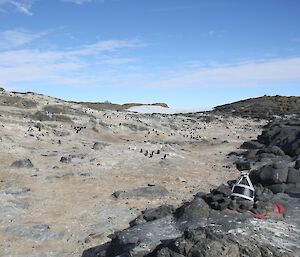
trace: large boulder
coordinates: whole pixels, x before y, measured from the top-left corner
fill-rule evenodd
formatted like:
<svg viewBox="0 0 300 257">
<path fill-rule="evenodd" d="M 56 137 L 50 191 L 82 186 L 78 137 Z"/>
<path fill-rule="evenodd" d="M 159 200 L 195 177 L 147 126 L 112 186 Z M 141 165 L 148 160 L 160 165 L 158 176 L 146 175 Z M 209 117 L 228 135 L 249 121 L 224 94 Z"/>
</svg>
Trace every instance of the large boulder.
<svg viewBox="0 0 300 257">
<path fill-rule="evenodd" d="M 295 161 L 295 165 L 294 168 L 296 169 L 300 169 L 300 158 L 299 158 Z"/>
<path fill-rule="evenodd" d="M 137 217 L 137 218 L 130 222 L 130 226 L 134 227 L 132 226 L 138 225 L 144 223 L 162 218 L 171 214 L 175 211 L 174 207 L 170 205 L 162 205 L 156 208 L 147 209 L 141 212 L 143 213 Z"/>
<path fill-rule="evenodd" d="M 263 166 L 258 170 L 251 172 L 250 177 L 255 183 L 259 183 L 263 185 L 268 185 L 286 183 L 288 176 L 288 172 L 289 174 L 288 167 L 283 163 L 277 162 L 272 164 Z"/>
<path fill-rule="evenodd" d="M 288 172 L 287 183 L 300 183 L 300 171 L 299 169 L 291 168 L 292 167 L 288 168 Z"/>
<path fill-rule="evenodd" d="M 240 147 L 242 149 L 262 149 L 264 146 L 265 145 L 261 143 L 256 140 L 249 140 L 251 141 L 247 141 L 243 143 Z"/>
<path fill-rule="evenodd" d="M 260 136 L 258 136 L 258 141 L 261 143 L 271 147 L 276 146 L 280 148 L 286 154 L 290 156 L 295 156 L 300 154 L 300 124 L 299 119 L 298 121 L 288 122 L 274 123 L 270 124 L 268 129 L 264 130 Z"/>
<path fill-rule="evenodd" d="M 197 226 L 206 224 L 206 221 L 208 216 L 210 212 L 210 209 L 208 205 L 204 200 L 204 199 L 197 197 L 195 197 L 192 201 L 184 204 L 179 208 L 176 210 L 175 217 L 186 226 L 186 222 L 187 223 L 191 226 Z"/>
</svg>

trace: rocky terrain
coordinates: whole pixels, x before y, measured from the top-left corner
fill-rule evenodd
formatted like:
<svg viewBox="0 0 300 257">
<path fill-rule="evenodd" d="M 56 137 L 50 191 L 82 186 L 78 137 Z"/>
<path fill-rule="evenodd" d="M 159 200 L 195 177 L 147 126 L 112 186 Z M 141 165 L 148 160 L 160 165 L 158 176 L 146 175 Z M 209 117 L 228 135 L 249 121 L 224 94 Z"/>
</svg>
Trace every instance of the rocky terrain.
<svg viewBox="0 0 300 257">
<path fill-rule="evenodd" d="M 298 199 L 278 192 L 298 193 L 297 159 L 299 144 L 294 145 L 294 139 L 299 142 L 298 120 L 265 127 L 265 131 L 277 131 L 273 133 L 265 132 L 255 141 L 267 123 L 266 119 L 255 119 L 218 112 L 168 115 L 164 114 L 139 114 L 122 110 L 107 110 L 70 102 L 32 93 L 20 93 L 1 91 L 0 96 L 0 159 L 0 256 L 19 257 L 129 256 L 222 256 L 259 256 L 295 256 L 292 252 L 299 253 L 299 224 L 296 218 L 299 205 Z M 251 162 L 255 176 L 256 197 L 255 206 L 246 205 L 242 202 L 232 202 L 230 185 L 221 185 L 238 177 L 240 172 L 236 169 L 236 162 L 245 160 Z M 286 206 L 285 219 L 279 211 L 274 219 L 258 220 L 250 211 L 255 209 L 258 214 L 270 213 L 265 203 L 278 203 Z M 289 166 L 277 174 L 283 178 L 270 180 L 268 175 L 279 170 L 275 160 Z M 209 195 L 200 192 L 208 192 L 212 188 L 216 189 Z M 282 144 L 277 141 L 278 129 Z M 279 184 L 280 191 L 271 187 Z M 203 251 L 198 249 L 210 249 L 215 252 Z M 249 150 L 237 150 L 240 146 Z M 294 135 L 291 140 L 288 135 Z"/>
<path fill-rule="evenodd" d="M 275 117 L 273 116 L 296 115 L 294 114 L 300 115 L 300 97 L 294 96 L 289 97 L 276 95 L 278 96 L 265 96 L 256 98 L 252 98 L 236 102 L 215 107 L 215 113 L 219 113 L 232 115 L 244 117 L 249 117 L 263 119 L 270 119 Z"/>
<path fill-rule="evenodd" d="M 233 152 L 228 155 L 235 157 L 236 166 L 240 171 L 249 170 L 254 166 L 249 174 L 255 189 L 254 202 L 233 195 L 231 188 L 235 181 L 228 181 L 208 193 L 198 192 L 193 199 L 177 208 L 169 205 L 163 205 L 153 209 L 148 209 L 130 223 L 130 228 L 114 233 L 111 242 L 88 250 L 83 253 L 82 257 L 111 256 L 155 256 L 159 257 L 182 256 L 209 256 L 213 257 L 222 256 L 260 256 L 264 257 L 271 256 L 300 256 L 299 238 L 300 228 L 299 210 L 300 206 L 300 123 L 298 118 L 270 123 L 256 140 L 243 143 L 241 148 L 248 148 L 249 151 Z"/>
</svg>

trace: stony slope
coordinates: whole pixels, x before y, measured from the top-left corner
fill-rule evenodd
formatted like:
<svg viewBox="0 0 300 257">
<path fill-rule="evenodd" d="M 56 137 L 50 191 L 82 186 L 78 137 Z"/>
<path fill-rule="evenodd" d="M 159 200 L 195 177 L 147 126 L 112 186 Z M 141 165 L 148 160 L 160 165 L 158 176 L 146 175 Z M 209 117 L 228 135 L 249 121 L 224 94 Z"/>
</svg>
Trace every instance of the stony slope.
<svg viewBox="0 0 300 257">
<path fill-rule="evenodd" d="M 127 226 L 143 209 L 154 207 L 164 204 L 180 205 L 183 200 L 189 200 L 197 191 L 206 191 L 213 185 L 217 185 L 225 180 L 235 178 L 238 174 L 227 154 L 235 149 L 244 141 L 256 137 L 265 121 L 257 122 L 247 119 L 206 114 L 184 115 L 137 114 L 124 111 L 90 109 L 82 105 L 32 93 L 22 94 L 2 91 L 0 95 L 0 203 L 0 256 L 21 257 L 42 257 L 57 256 L 62 257 L 79 256 L 86 249 L 109 241 L 108 235 Z"/>
<path fill-rule="evenodd" d="M 264 97 L 252 98 L 236 102 L 215 107 L 215 112 L 218 113 L 241 116 L 242 117 L 248 117 L 265 119 L 269 119 L 275 116 L 280 116 L 297 114 L 300 115 L 300 97 L 293 96 L 289 97 L 281 96 L 262 96 Z"/>
<path fill-rule="evenodd" d="M 300 205 L 300 123 L 298 119 L 274 121 L 266 127 L 262 134 L 258 136 L 258 141 L 251 141 L 243 144 L 242 147 L 251 149 L 240 153 L 229 153 L 233 156 L 239 170 L 250 170 L 252 166 L 256 167 L 249 173 L 255 188 L 255 196 L 253 202 L 232 195 L 231 188 L 232 182 L 228 180 L 228 185 L 224 184 L 206 194 L 201 192 L 197 193 L 192 201 L 185 203 L 177 209 L 169 205 L 143 211 L 141 215 L 131 222 L 129 228 L 114 234 L 111 242 L 106 244 L 89 249 L 83 253 L 82 257 L 135 256 L 172 257 L 170 256 L 183 257 L 205 256 L 216 257 L 225 256 L 229 257 L 252 256 L 268 257 L 275 256 L 286 256 L 291 257 L 300 255 L 299 239 L 300 225 L 299 211 Z"/>
</svg>

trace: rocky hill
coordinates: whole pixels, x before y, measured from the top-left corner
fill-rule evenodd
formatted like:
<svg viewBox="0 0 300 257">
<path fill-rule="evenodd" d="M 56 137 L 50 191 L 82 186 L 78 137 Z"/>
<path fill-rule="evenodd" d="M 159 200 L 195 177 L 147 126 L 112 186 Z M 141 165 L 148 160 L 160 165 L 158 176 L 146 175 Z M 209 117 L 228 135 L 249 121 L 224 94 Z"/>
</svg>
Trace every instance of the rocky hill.
<svg viewBox="0 0 300 257">
<path fill-rule="evenodd" d="M 256 98 L 252 98 L 236 102 L 215 107 L 214 109 L 215 113 L 220 113 L 244 117 L 248 117 L 264 119 L 269 119 L 275 116 L 293 115 L 294 114 L 300 115 L 300 97 L 294 96 L 288 97 L 284 96 L 280 96 L 264 96 Z"/>
<path fill-rule="evenodd" d="M 261 157 L 266 165 L 271 165 L 278 154 L 289 163 L 295 162 L 291 153 L 298 154 L 297 150 L 289 151 L 285 144 L 275 143 L 278 138 L 283 142 L 290 128 L 277 137 L 277 127 L 273 127 L 274 134 L 263 133 L 259 140 L 253 141 L 267 123 L 266 121 L 213 112 L 169 115 L 165 114 L 141 114 L 118 110 L 97 109 L 38 94 L 0 91 L 0 257 L 56 257 L 114 255 L 131 252 L 139 256 L 145 256 L 145 247 L 156 256 L 190 256 L 173 248 L 176 238 L 196 249 L 196 238 L 203 238 L 202 244 L 207 244 L 212 249 L 222 249 L 228 245 L 236 254 L 242 251 L 236 240 L 241 244 L 246 237 L 239 240 L 239 233 L 244 233 L 253 240 L 244 251 L 255 246 L 256 228 L 273 228 L 276 223 L 276 230 L 262 230 L 258 232 L 265 240 L 257 247 L 262 257 L 269 251 L 276 253 L 271 244 L 279 246 L 277 253 L 298 251 L 297 220 L 293 219 L 294 208 L 289 208 L 291 219 L 259 221 L 252 217 L 243 225 L 244 216 L 235 215 L 222 219 L 224 211 L 214 210 L 228 204 L 228 187 L 218 188 L 222 183 L 235 179 L 239 174 L 234 162 L 241 158 L 248 158 L 257 172 L 257 179 L 263 178 L 278 167 L 262 168 L 259 161 Z M 297 206 L 296 200 L 274 195 L 270 188 L 261 197 L 283 200 L 293 206 Z M 211 199 L 198 192 L 209 192 L 210 188 L 218 189 Z M 244 142 L 260 149 L 237 150 Z M 294 175 L 294 166 L 283 170 L 282 175 Z M 201 224 L 210 224 L 210 228 L 222 228 L 220 233 L 205 228 Z M 270 241 L 274 233 L 285 235 Z M 264 187 L 274 185 L 268 181 L 262 181 Z M 147 237 L 147 227 L 153 236 L 151 240 Z M 223 236 L 231 231 L 229 223 L 234 225 L 231 235 Z M 284 177 L 281 184 L 287 184 L 288 178 Z M 212 240 L 224 236 L 224 241 Z M 140 241 L 140 234 L 145 235 L 144 240 Z M 281 185 L 282 192 L 289 192 Z M 225 224 L 216 224 L 219 219 Z M 189 234 L 188 229 L 197 229 Z M 205 256 L 220 256 L 216 253 Z M 170 245 L 160 243 L 170 241 Z M 283 153 L 279 150 L 275 146 L 282 148 Z"/>
</svg>

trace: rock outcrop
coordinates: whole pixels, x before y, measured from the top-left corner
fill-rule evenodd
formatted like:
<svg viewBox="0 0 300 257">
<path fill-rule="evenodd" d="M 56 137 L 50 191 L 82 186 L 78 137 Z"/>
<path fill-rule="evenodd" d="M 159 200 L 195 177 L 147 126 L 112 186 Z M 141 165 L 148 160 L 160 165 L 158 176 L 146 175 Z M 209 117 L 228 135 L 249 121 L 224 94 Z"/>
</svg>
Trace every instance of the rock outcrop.
<svg viewBox="0 0 300 257">
<path fill-rule="evenodd" d="M 195 195 L 193 200 L 185 203 L 176 209 L 171 206 L 161 206 L 157 208 L 143 211 L 141 215 L 130 223 L 130 228 L 115 233 L 112 237 L 112 241 L 106 244 L 86 250 L 81 257 L 143 256 L 160 257 L 183 257 L 208 256 L 212 257 L 225 256 L 231 257 L 250 256 L 300 256 L 300 240 L 298 236 L 300 224 L 299 212 L 300 198 L 295 192 L 300 192 L 299 183 L 300 178 L 299 163 L 299 152 L 300 148 L 299 141 L 300 129 L 299 122 L 283 121 L 279 123 L 274 123 L 266 127 L 256 143 L 242 144 L 254 152 L 253 158 L 245 159 L 249 152 L 245 152 L 237 156 L 236 167 L 241 171 L 250 170 L 252 165 L 261 165 L 249 173 L 255 187 L 255 193 L 254 202 L 232 195 L 233 180 L 212 190 L 207 194 L 201 192 Z M 269 159 L 269 164 L 261 164 L 265 159 Z M 289 195 L 280 192 L 294 192 Z"/>
<path fill-rule="evenodd" d="M 293 96 L 289 97 L 282 96 L 276 95 L 278 96 L 265 96 L 256 98 L 252 98 L 236 102 L 215 107 L 214 112 L 223 114 L 240 116 L 245 117 L 249 117 L 261 119 L 270 119 L 275 116 L 279 116 L 292 115 L 296 114 L 300 115 L 300 97 Z"/>
<path fill-rule="evenodd" d="M 250 174 L 252 181 L 256 184 L 260 184 L 270 189 L 275 193 L 284 192 L 290 193 L 291 192 L 300 192 L 300 173 L 299 166 L 300 144 L 300 123 L 299 119 L 289 119 L 287 120 L 275 121 L 267 125 L 261 135 L 258 136 L 257 141 L 251 141 L 242 145 L 242 148 L 248 148 L 248 151 L 244 152 L 242 155 L 253 163 L 257 168 L 253 170 Z"/>
<path fill-rule="evenodd" d="M 296 235 L 299 231 L 300 219 L 296 209 L 300 207 L 300 198 L 293 198 L 283 194 L 275 196 L 274 201 L 286 207 L 288 211 L 285 219 L 279 216 L 264 220 L 259 220 L 248 212 L 236 212 L 228 209 L 221 211 L 211 209 L 207 203 L 203 200 L 203 195 L 199 194 L 192 201 L 181 206 L 172 213 L 160 207 L 155 211 L 157 213 L 162 212 L 158 219 L 151 220 L 138 224 L 134 224 L 132 227 L 114 234 L 110 243 L 86 250 L 81 257 L 112 256 L 213 256 L 283 256 L 296 256 L 300 254 L 299 239 Z M 256 197 L 264 199 L 265 195 L 270 195 L 266 192 L 262 192 Z M 273 237 L 272 233 L 282 233 L 282 238 Z M 262 206 L 257 203 L 256 211 Z"/>
</svg>

